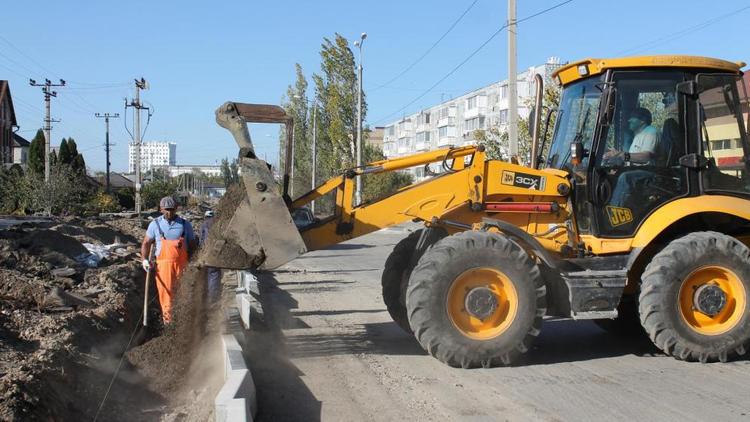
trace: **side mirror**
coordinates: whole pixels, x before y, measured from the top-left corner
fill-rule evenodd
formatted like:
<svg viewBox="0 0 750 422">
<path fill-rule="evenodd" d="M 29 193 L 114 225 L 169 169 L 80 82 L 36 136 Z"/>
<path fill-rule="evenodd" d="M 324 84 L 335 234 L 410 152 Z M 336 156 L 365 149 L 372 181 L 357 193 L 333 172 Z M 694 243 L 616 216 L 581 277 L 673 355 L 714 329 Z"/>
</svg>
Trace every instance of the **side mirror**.
<svg viewBox="0 0 750 422">
<path fill-rule="evenodd" d="M 583 159 L 585 155 L 585 150 L 581 142 L 571 142 L 570 152 L 571 162 L 575 167 L 581 164 Z"/>
</svg>

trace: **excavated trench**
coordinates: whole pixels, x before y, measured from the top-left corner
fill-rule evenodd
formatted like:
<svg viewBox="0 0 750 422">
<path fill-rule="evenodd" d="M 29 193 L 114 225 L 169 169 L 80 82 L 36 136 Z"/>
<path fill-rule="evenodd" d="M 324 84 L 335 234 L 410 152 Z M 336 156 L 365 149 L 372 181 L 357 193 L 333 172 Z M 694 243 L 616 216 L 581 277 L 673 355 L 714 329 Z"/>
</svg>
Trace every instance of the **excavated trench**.
<svg viewBox="0 0 750 422">
<path fill-rule="evenodd" d="M 143 232 L 135 223 L 70 220 L 18 225 L 0 231 L 0 420 L 91 420 L 96 416 L 101 421 L 140 420 L 206 420 L 212 417 L 214 396 L 221 383 L 221 361 L 217 344 L 222 314 L 219 306 L 209 306 L 205 301 L 205 274 L 193 265 L 187 269 L 176 301 L 174 323 L 164 329 L 159 322 L 158 301 L 151 302 L 147 330 L 140 326 L 145 278 L 138 259 L 138 241 Z M 123 243 L 116 254 L 102 261 L 98 268 L 87 268 L 75 259 L 85 250 L 83 243 L 107 244 L 115 241 Z"/>
</svg>

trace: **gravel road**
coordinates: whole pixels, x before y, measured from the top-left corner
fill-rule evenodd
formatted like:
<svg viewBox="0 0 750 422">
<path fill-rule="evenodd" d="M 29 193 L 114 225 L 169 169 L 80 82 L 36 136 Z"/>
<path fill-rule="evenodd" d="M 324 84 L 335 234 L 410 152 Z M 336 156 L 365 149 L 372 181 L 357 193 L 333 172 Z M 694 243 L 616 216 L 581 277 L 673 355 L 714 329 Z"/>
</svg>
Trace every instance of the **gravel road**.
<svg viewBox="0 0 750 422">
<path fill-rule="evenodd" d="M 248 355 L 258 391 L 260 421 L 448 420 L 477 421 L 515 420 L 574 421 L 627 420 L 652 421 L 727 421 L 750 420 L 750 363 L 747 359 L 726 364 L 685 363 L 663 355 L 646 339 L 624 339 L 605 333 L 589 321 L 548 320 L 524 367 L 465 370 L 450 368 L 426 354 L 412 337 L 400 330 L 385 311 L 380 290 L 380 276 L 386 256 L 406 232 L 392 229 L 377 232 L 325 250 L 307 254 L 275 272 L 263 274 L 261 288 L 267 322 L 266 330 L 257 330 L 250 334 Z"/>
</svg>

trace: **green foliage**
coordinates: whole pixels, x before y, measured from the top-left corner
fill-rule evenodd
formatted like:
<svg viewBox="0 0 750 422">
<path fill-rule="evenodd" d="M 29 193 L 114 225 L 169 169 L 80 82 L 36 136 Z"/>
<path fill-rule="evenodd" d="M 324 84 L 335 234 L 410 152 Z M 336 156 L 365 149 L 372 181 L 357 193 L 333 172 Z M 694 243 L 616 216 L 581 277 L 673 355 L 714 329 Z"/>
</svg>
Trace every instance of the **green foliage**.
<svg viewBox="0 0 750 422">
<path fill-rule="evenodd" d="M 117 197 L 112 194 L 108 194 L 102 190 L 93 195 L 90 199 L 87 206 L 88 210 L 95 213 L 116 212 L 120 211 L 122 207 L 120 205 Z"/>
<path fill-rule="evenodd" d="M 177 185 L 174 183 L 166 181 L 155 181 L 145 185 L 141 193 L 144 207 L 148 209 L 158 207 L 159 201 L 166 196 L 175 196 L 177 193 Z"/>
<path fill-rule="evenodd" d="M 67 139 L 63 138 L 60 144 L 58 151 L 57 157 L 61 163 L 69 165 L 73 162 L 72 161 L 73 157 L 69 148 L 68 149 L 68 144 Z"/>
<path fill-rule="evenodd" d="M 44 182 L 44 174 L 31 172 L 27 174 L 31 188 L 29 197 L 32 208 L 37 211 L 50 210 L 54 214 L 79 214 L 83 212 L 91 194 L 92 189 L 85 176 L 76 172 L 69 166 L 58 162 L 50 167 L 50 176 L 48 184 Z"/>
<path fill-rule="evenodd" d="M 7 214 L 25 214 L 30 204 L 29 197 L 29 193 L 31 189 L 29 182 L 21 167 L 16 164 L 8 168 L 0 167 L 0 213 Z"/>
<path fill-rule="evenodd" d="M 509 153 L 510 148 L 508 132 L 496 126 L 485 130 L 476 130 L 473 134 L 473 138 L 478 141 L 480 145 L 484 145 L 487 158 L 506 161 L 512 160 Z M 551 143 L 552 131 L 554 127 L 556 114 L 552 113 L 549 123 L 545 139 L 541 139 L 541 135 L 544 134 L 547 111 L 551 109 L 555 109 L 559 106 L 560 88 L 553 84 L 546 83 L 543 98 L 543 109 L 542 119 L 540 127 L 540 140 L 543 144 L 543 149 L 540 156 L 546 157 L 549 147 Z M 521 164 L 530 164 L 531 158 L 532 138 L 530 128 L 532 122 L 527 118 L 519 118 L 518 123 L 518 153 L 521 160 Z M 526 105 L 531 108 L 531 103 Z"/>
<path fill-rule="evenodd" d="M 120 207 L 124 209 L 134 209 L 135 205 L 135 195 L 134 188 L 130 187 L 125 187 L 116 190 L 112 193 L 115 197 Z"/>
<path fill-rule="evenodd" d="M 44 172 L 45 160 L 44 156 L 45 146 L 45 139 L 43 130 L 39 129 L 30 144 L 28 159 L 28 167 L 31 172 L 39 174 Z"/>
<path fill-rule="evenodd" d="M 292 116 L 294 123 L 294 180 L 292 181 L 293 195 L 298 196 L 308 191 L 311 185 L 312 163 L 312 135 L 307 128 L 312 127 L 312 121 L 308 122 L 308 117 L 312 115 L 308 113 L 308 103 L 306 91 L 308 84 L 304 76 L 301 66 L 295 63 L 296 80 L 294 85 L 287 88 L 286 100 L 281 102 L 288 115 Z M 278 162 L 285 163 L 286 146 L 286 132 L 283 126 L 280 132 L 280 152 L 282 159 Z"/>
<path fill-rule="evenodd" d="M 355 151 L 357 120 L 357 100 L 358 94 L 356 64 L 353 53 L 349 47 L 349 41 L 338 33 L 333 41 L 325 37 L 321 47 L 321 75 L 315 74 L 313 80 L 315 85 L 317 102 L 320 106 L 318 125 L 320 132 L 318 139 L 319 151 L 319 168 L 324 179 L 330 177 L 344 169 L 354 166 L 356 162 Z M 363 96 L 362 109 L 362 121 L 366 120 L 367 104 Z"/>
<path fill-rule="evenodd" d="M 409 185 L 413 183 L 413 178 L 411 174 L 406 172 L 390 172 L 386 173 L 365 175 L 363 181 L 363 201 L 373 201 L 391 195 L 400 188 Z M 363 158 L 368 162 L 380 160 L 385 158 L 380 148 L 372 145 L 367 144 L 363 151 Z"/>
<path fill-rule="evenodd" d="M 230 162 L 228 158 L 224 158 L 221 163 L 221 167 L 222 179 L 226 188 L 234 184 L 239 183 L 239 178 L 238 163 L 237 159 L 234 159 Z"/>
</svg>

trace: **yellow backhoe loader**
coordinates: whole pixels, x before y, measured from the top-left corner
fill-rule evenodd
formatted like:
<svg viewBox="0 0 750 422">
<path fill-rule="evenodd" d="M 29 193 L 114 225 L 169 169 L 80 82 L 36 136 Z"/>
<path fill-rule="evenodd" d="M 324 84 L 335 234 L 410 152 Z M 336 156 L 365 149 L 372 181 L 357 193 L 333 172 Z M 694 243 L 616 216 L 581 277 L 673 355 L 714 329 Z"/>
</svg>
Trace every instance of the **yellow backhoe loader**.
<svg viewBox="0 0 750 422">
<path fill-rule="evenodd" d="M 528 167 L 486 158 L 482 146 L 461 146 L 376 162 L 348 170 L 293 200 L 288 196 L 292 121 L 280 107 L 226 102 L 217 112 L 217 121 L 232 132 L 240 147 L 242 177 L 247 194 L 231 220 L 211 231 L 204 263 L 218 267 L 272 269 L 308 250 L 319 249 L 405 221 L 422 221 L 425 227 L 401 240 L 387 260 L 382 278 L 384 303 L 397 324 L 414 335 L 427 352 L 450 366 L 471 367 L 513 364 L 528 350 L 540 332 L 544 316 L 592 319 L 606 329 L 618 331 L 642 326 L 656 345 L 667 354 L 683 360 L 722 361 L 746 353 L 750 340 L 750 154 L 746 129 L 748 106 L 741 63 L 691 56 L 654 56 L 608 59 L 585 59 L 562 67 L 552 76 L 563 88 L 549 147 L 539 144 L 542 112 L 537 107 L 531 163 Z M 443 169 L 439 175 L 403 188 L 386 198 L 360 204 L 353 203 L 354 177 L 427 165 Z M 287 157 L 281 190 L 277 188 L 268 165 L 254 156 L 246 122 L 271 122 L 287 124 Z M 335 190 L 334 214 L 298 231 L 289 212 Z M 541 80 L 537 80 L 537 99 L 541 98 Z"/>
</svg>

